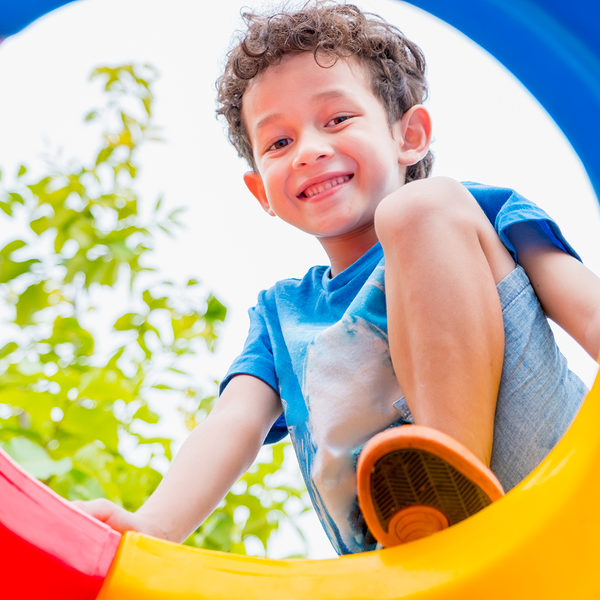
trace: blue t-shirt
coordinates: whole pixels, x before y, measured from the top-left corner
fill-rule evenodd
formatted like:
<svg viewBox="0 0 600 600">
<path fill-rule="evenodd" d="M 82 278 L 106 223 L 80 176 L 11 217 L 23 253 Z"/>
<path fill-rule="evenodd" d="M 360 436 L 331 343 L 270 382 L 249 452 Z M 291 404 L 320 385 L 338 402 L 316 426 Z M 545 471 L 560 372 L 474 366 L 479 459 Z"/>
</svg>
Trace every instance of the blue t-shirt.
<svg viewBox="0 0 600 600">
<path fill-rule="evenodd" d="M 265 442 L 274 442 L 290 434 L 312 502 L 333 545 L 339 553 L 356 552 L 372 547 L 372 540 L 365 538 L 365 531 L 356 502 L 355 462 L 357 450 L 375 434 L 392 425 L 408 422 L 410 414 L 394 372 L 388 346 L 383 253 L 379 242 L 353 264 L 331 279 L 328 266 L 313 266 L 302 279 L 287 279 L 260 293 L 257 305 L 250 310 L 250 330 L 242 353 L 233 363 L 221 385 L 221 391 L 234 375 L 250 374 L 263 380 L 280 395 L 283 413 L 269 433 Z M 531 221 L 558 247 L 578 258 L 563 237 L 558 227 L 545 212 L 512 190 L 467 183 L 467 187 L 494 226 L 500 238 L 516 260 L 516 252 L 507 234 L 512 223 Z"/>
</svg>

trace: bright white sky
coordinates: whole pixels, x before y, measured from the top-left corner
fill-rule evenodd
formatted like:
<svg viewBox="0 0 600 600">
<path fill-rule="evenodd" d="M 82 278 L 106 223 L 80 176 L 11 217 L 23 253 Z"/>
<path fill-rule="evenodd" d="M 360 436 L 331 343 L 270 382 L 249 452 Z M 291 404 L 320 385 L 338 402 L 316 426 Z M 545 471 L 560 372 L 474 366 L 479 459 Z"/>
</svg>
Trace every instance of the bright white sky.
<svg viewBox="0 0 600 600">
<path fill-rule="evenodd" d="M 242 175 L 246 168 L 226 141 L 221 124 L 214 119 L 214 84 L 234 30 L 240 26 L 240 7 L 264 8 L 274 2 L 227 0 L 208 2 L 193 0 L 81 0 L 51 13 L 0 45 L 0 166 L 8 176 L 21 161 L 30 164 L 43 154 L 60 149 L 63 157 L 90 157 L 97 140 L 82 120 L 84 114 L 99 103 L 99 89 L 87 81 L 94 66 L 136 61 L 153 63 L 162 75 L 156 89 L 156 119 L 167 141 L 144 154 L 142 188 L 149 202 L 163 192 L 171 206 L 186 206 L 187 231 L 161 245 L 159 260 L 167 276 L 174 278 L 199 277 L 229 306 L 229 317 L 217 355 L 207 366 L 208 372 L 218 379 L 240 349 L 247 329 L 246 309 L 255 302 L 259 290 L 284 277 L 302 275 L 311 265 L 327 261 L 318 243 L 265 214 L 243 186 Z M 395 24 L 422 47 L 429 63 L 430 97 L 428 104 L 434 123 L 435 174 L 515 188 L 550 212 L 588 265 L 600 274 L 598 243 L 600 211 L 583 167 L 558 128 L 520 83 L 493 58 L 455 30 L 412 6 L 394 0 L 366 0 L 357 2 L 361 7 L 379 14 Z M 558 338 L 574 369 L 590 384 L 598 366 L 562 335 Z M 313 557 L 332 556 L 330 548 L 317 532 L 313 546 Z"/>
</svg>

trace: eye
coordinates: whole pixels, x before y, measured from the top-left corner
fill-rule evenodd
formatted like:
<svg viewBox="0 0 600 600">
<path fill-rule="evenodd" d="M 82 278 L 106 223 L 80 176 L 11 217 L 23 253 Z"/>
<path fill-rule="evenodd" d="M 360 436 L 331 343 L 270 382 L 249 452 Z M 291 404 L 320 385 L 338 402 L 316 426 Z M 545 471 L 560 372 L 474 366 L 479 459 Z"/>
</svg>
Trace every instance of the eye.
<svg viewBox="0 0 600 600">
<path fill-rule="evenodd" d="M 340 115 L 331 119 L 326 125 L 327 126 L 334 126 L 342 123 L 346 121 L 352 117 L 349 115 Z"/>
<path fill-rule="evenodd" d="M 276 141 L 270 146 L 267 149 L 267 151 L 272 151 L 280 149 L 286 147 L 290 142 L 291 144 L 291 139 L 289 138 L 281 138 Z"/>
</svg>

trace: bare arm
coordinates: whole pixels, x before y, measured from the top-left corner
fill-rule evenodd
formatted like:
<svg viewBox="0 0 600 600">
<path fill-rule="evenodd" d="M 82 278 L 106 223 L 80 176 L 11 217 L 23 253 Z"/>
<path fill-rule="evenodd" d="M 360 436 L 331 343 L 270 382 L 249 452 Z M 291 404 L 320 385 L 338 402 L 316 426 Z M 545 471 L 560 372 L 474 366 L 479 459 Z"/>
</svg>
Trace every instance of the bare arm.
<svg viewBox="0 0 600 600">
<path fill-rule="evenodd" d="M 577 260 L 554 246 L 535 228 L 523 223 L 514 226 L 511 230 L 511 238 L 518 252 L 519 262 L 524 268 L 546 314 L 564 329 L 597 361 L 600 357 L 600 278 Z"/>
<path fill-rule="evenodd" d="M 120 531 L 132 529 L 180 543 L 208 516 L 235 482 L 253 462 L 271 426 L 282 410 L 276 393 L 264 382 L 249 375 L 240 375 L 231 380 L 215 407 L 206 420 L 194 429 L 176 456 L 168 472 L 155 491 L 138 511 L 132 514 L 102 499 L 77 504 L 83 509 Z"/>
</svg>

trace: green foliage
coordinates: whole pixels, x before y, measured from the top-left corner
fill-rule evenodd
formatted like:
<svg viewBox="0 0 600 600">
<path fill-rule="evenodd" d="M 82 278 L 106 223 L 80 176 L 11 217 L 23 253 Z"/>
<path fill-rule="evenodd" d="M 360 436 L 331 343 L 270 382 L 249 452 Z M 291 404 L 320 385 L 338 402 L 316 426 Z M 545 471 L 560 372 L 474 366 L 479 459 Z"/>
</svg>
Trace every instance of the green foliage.
<svg viewBox="0 0 600 600">
<path fill-rule="evenodd" d="M 103 83 L 106 103 L 84 117 L 101 131 L 102 144 L 89 164 L 50 165 L 43 176 L 32 177 L 30 167 L 19 166 L 12 189 L 0 188 L 0 215 L 3 219 L 0 242 L 0 316 L 5 315 L 0 337 L 0 445 L 30 472 L 68 499 L 89 499 L 103 495 L 130 510 L 138 509 L 162 477 L 157 467 L 172 458 L 173 440 L 160 432 L 160 407 L 176 408 L 188 430 L 208 414 L 214 399 L 215 381 L 198 381 L 197 366 L 189 367 L 191 357 L 214 349 L 227 308 L 195 278 L 179 284 L 161 277 L 151 262 L 158 234 L 175 232 L 181 209 L 166 210 L 161 197 L 149 208 L 136 191 L 139 148 L 158 137 L 152 121 L 154 71 L 149 65 L 96 68 L 91 77 Z M 277 472 L 283 464 L 285 445 L 278 445 L 235 486 L 222 505 L 186 543 L 243 553 L 250 538 L 266 552 L 268 541 L 292 508 L 297 513 L 307 510 L 306 491 L 295 483 L 287 486 Z"/>
</svg>

